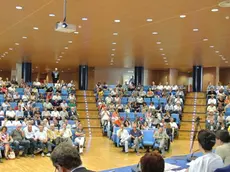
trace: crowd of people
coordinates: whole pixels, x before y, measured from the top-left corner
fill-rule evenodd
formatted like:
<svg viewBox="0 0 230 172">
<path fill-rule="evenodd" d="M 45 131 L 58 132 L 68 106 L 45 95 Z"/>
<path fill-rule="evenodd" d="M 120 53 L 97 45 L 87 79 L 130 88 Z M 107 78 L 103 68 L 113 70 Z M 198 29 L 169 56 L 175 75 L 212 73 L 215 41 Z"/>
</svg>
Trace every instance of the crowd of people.
<svg viewBox="0 0 230 172">
<path fill-rule="evenodd" d="M 66 83 L 62 80 L 60 83 L 58 79 L 56 83 L 39 82 L 38 79 L 32 83 L 21 83 L 19 84 L 15 81 L 9 81 L 7 78 L 5 82 L 0 77 L 0 99 L 1 103 L 0 118 L 0 123 L 1 127 L 0 134 L 0 163 L 3 156 L 7 159 L 23 156 L 27 157 L 29 155 L 33 157 L 38 153 L 44 156 L 49 156 L 55 146 L 63 142 L 68 142 L 74 144 L 82 154 L 85 141 L 85 134 L 82 125 L 79 121 L 76 106 L 76 89 L 73 81 Z"/>
<path fill-rule="evenodd" d="M 215 86 L 210 83 L 209 84 L 207 88 L 207 112 L 206 125 L 206 129 L 208 129 L 215 132 L 219 130 L 228 130 L 230 133 L 230 114 L 227 113 L 228 109 L 230 109 L 230 85 L 228 86 L 222 86 L 220 82 L 217 86 Z"/>
<path fill-rule="evenodd" d="M 131 140 L 137 153 L 139 149 L 139 143 L 141 142 L 143 135 L 140 131 L 142 130 L 146 130 L 155 128 L 159 129 L 159 133 L 155 134 L 156 141 L 160 143 L 160 148 L 163 152 L 165 144 L 165 139 L 166 141 L 169 137 L 172 142 L 174 137 L 178 135 L 179 123 L 176 123 L 175 119 L 171 116 L 173 113 L 178 115 L 182 120 L 182 114 L 185 97 L 185 90 L 184 86 L 176 86 L 178 85 L 170 86 L 166 81 L 165 85 L 160 84 L 156 86 L 154 81 L 151 86 L 144 86 L 140 85 L 136 86 L 132 82 L 123 84 L 125 85 L 118 84 L 112 87 L 104 83 L 98 82 L 95 89 L 97 96 L 97 103 L 101 119 L 101 123 L 104 129 L 109 125 L 110 133 L 113 133 L 113 126 L 120 127 L 122 128 L 117 132 L 122 142 L 120 143 L 124 145 L 124 152 L 128 152 L 127 144 L 128 140 Z M 137 115 L 133 118 L 128 117 L 131 112 L 135 114 L 139 113 L 143 114 L 143 117 L 138 117 Z M 132 128 L 131 133 L 127 133 L 126 128 Z M 120 114 L 125 112 L 127 115 L 126 117 L 120 116 Z M 124 98 L 128 100 L 125 103 L 123 100 Z"/>
</svg>

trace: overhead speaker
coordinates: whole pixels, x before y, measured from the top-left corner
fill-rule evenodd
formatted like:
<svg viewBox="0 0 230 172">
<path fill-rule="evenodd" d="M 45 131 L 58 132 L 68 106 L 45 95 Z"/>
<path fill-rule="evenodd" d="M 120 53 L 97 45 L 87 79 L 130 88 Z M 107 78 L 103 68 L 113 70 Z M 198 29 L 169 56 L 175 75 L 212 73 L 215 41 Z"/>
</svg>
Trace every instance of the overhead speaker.
<svg viewBox="0 0 230 172">
<path fill-rule="evenodd" d="M 225 1 L 221 1 L 218 5 L 221 7 L 226 8 L 230 7 L 230 0 L 223 0 Z"/>
</svg>

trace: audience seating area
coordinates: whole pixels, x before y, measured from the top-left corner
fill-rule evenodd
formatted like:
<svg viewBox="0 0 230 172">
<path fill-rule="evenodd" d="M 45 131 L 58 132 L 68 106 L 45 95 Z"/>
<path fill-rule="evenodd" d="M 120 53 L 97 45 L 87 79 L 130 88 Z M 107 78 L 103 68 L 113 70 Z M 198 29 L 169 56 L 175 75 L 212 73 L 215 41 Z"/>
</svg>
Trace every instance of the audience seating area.
<svg viewBox="0 0 230 172">
<path fill-rule="evenodd" d="M 207 88 L 207 109 L 206 128 L 208 129 L 215 132 L 218 130 L 228 130 L 230 133 L 230 85 L 226 86 L 222 86 L 220 82 L 217 86 L 214 86 L 210 83 Z"/>
<path fill-rule="evenodd" d="M 113 141 L 116 146 L 119 146 L 119 139 L 116 132 L 120 129 L 120 124 L 123 123 L 129 133 L 132 128 L 133 124 L 137 124 L 137 128 L 141 130 L 143 134 L 143 138 L 141 147 L 150 146 L 154 145 L 155 141 L 153 136 L 154 132 L 158 129 L 160 125 L 164 126 L 165 130 L 172 140 L 178 135 L 178 130 L 182 116 L 182 114 L 185 96 L 185 90 L 183 86 L 169 86 L 167 82 L 165 85 L 157 85 L 153 82 L 151 86 L 140 86 L 135 87 L 133 83 L 121 85 L 110 85 L 98 83 L 96 86 L 95 91 L 97 98 L 97 104 L 101 118 L 101 123 L 103 127 L 103 133 L 109 137 Z M 131 146 L 130 142 L 128 146 Z"/>
</svg>

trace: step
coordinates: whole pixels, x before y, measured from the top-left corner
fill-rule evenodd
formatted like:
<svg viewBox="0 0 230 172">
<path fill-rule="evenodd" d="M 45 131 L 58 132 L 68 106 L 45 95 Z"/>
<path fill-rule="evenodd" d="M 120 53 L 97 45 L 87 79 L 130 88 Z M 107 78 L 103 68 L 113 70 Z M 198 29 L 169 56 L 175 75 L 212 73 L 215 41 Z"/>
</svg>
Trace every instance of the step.
<svg viewBox="0 0 230 172">
<path fill-rule="evenodd" d="M 192 122 L 187 122 L 183 121 L 180 126 L 180 130 L 192 130 L 192 124 L 193 126 Z M 205 123 L 202 123 L 201 121 L 200 125 L 203 130 L 205 127 Z M 194 127 L 195 127 L 195 126 L 194 125 Z"/>
<path fill-rule="evenodd" d="M 94 128 L 92 127 L 90 128 L 92 137 L 101 137 L 102 135 L 102 129 L 98 127 L 96 128 L 97 127 Z M 87 127 L 85 127 L 84 130 L 86 134 L 87 137 L 89 134 L 89 128 Z"/>
<path fill-rule="evenodd" d="M 88 103 L 96 103 L 95 97 L 86 97 L 87 104 Z M 77 103 L 81 102 L 82 103 L 83 102 L 84 104 L 85 100 L 85 97 L 81 96 L 79 97 L 77 97 Z"/>
<path fill-rule="evenodd" d="M 96 110 L 94 111 L 88 111 L 88 114 L 90 118 L 98 118 L 99 116 L 98 111 Z M 81 118 L 85 118 L 86 116 L 86 111 L 84 110 L 78 110 L 79 116 Z"/>
<path fill-rule="evenodd" d="M 89 118 L 90 126 L 97 127 L 101 127 L 100 120 L 101 119 L 93 119 Z M 84 118 L 79 118 L 83 126 L 84 127 L 88 127 L 88 119 Z"/>
<path fill-rule="evenodd" d="M 183 109 L 183 112 L 189 113 L 193 113 L 194 109 L 194 106 L 185 105 Z M 206 113 L 206 106 L 196 106 L 196 111 L 194 112 L 201 113 Z"/>
<path fill-rule="evenodd" d="M 196 104 L 197 105 L 202 105 L 206 106 L 206 99 L 197 99 Z M 194 99 L 186 99 L 185 101 L 185 105 L 194 105 Z"/>
<path fill-rule="evenodd" d="M 87 96 L 94 96 L 94 92 L 92 91 L 84 91 L 78 90 L 77 92 L 76 90 L 76 95 L 79 96 L 84 96 L 84 92 L 86 95 Z"/>
<path fill-rule="evenodd" d="M 183 140 L 190 140 L 191 136 L 191 131 L 179 131 L 179 135 L 178 139 Z"/>
<path fill-rule="evenodd" d="M 77 109 L 80 110 L 85 110 L 86 108 L 86 104 L 84 103 L 77 103 Z M 88 103 L 90 104 L 87 104 L 88 108 L 88 110 L 97 110 L 98 108 L 97 109 L 96 104 L 92 103 Z"/>
<path fill-rule="evenodd" d="M 191 113 L 183 113 L 182 121 L 184 121 L 188 120 L 192 121 L 193 117 L 193 114 Z M 206 115 L 207 114 L 196 114 L 195 117 L 199 116 L 201 119 L 201 121 L 205 121 Z"/>
</svg>

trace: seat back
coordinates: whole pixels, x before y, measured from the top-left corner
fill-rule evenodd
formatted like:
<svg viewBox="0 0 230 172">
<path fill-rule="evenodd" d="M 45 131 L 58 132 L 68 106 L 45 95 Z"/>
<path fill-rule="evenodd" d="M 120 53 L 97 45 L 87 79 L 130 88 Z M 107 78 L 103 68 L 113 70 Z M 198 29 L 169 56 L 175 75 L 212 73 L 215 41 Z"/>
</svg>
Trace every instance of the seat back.
<svg viewBox="0 0 230 172">
<path fill-rule="evenodd" d="M 179 114 L 171 114 L 171 117 L 175 119 L 175 121 L 179 126 L 180 122 Z"/>
</svg>

